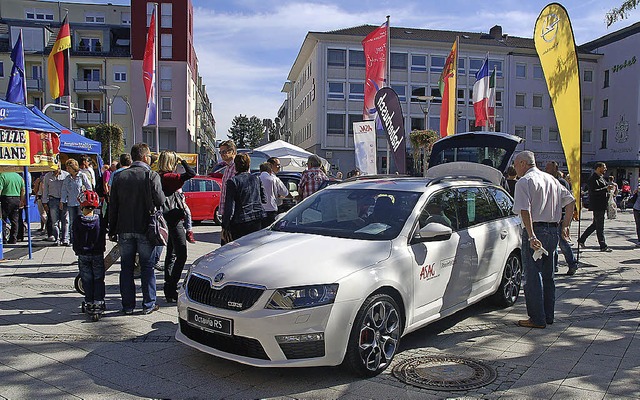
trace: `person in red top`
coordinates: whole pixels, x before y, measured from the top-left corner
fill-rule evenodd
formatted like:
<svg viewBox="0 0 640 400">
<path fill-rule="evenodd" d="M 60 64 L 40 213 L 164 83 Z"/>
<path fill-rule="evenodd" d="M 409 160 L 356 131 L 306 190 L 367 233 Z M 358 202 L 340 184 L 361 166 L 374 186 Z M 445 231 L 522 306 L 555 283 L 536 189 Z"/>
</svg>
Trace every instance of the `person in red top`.
<svg viewBox="0 0 640 400">
<path fill-rule="evenodd" d="M 234 163 L 234 159 L 237 154 L 237 149 L 234 140 L 228 140 L 222 142 L 219 147 L 219 151 L 223 161 L 227 166 L 224 172 L 221 184 L 222 185 L 219 207 L 219 213 L 222 219 L 224 215 L 224 209 L 226 194 L 226 186 L 227 181 L 236 175 L 236 168 Z M 221 233 L 221 245 L 228 243 L 225 239 L 227 235 Z"/>
<path fill-rule="evenodd" d="M 176 192 L 183 186 L 184 182 L 194 177 L 197 172 L 183 160 L 173 151 L 163 151 L 160 155 L 158 161 L 158 169 L 161 179 L 162 189 L 166 198 L 163 208 L 164 217 L 167 222 L 169 234 L 169 239 L 167 245 L 164 269 L 164 292 L 167 303 L 177 302 L 177 288 L 187 257 L 186 233 L 182 221 L 185 217 L 185 205 L 182 197 Z M 174 172 L 179 162 L 186 171 L 181 174 Z"/>
<path fill-rule="evenodd" d="M 319 156 L 313 154 L 308 157 L 307 164 L 307 170 L 303 171 L 299 187 L 299 193 L 300 200 L 308 197 L 312 194 L 319 190 L 320 187 L 324 181 L 328 180 L 328 178 L 321 168 L 321 160 Z"/>
</svg>

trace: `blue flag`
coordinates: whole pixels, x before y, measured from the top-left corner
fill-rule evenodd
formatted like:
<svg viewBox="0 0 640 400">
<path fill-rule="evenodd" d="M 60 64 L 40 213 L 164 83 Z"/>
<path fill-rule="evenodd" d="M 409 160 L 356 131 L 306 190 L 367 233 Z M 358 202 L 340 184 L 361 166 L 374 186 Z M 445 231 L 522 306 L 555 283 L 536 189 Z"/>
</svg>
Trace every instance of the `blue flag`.
<svg viewBox="0 0 640 400">
<path fill-rule="evenodd" d="M 11 53 L 11 60 L 13 61 L 13 65 L 10 76 L 6 96 L 6 101 L 21 104 L 26 104 L 25 71 L 24 53 L 23 49 L 22 32 L 21 30 L 20 33 Z"/>
</svg>

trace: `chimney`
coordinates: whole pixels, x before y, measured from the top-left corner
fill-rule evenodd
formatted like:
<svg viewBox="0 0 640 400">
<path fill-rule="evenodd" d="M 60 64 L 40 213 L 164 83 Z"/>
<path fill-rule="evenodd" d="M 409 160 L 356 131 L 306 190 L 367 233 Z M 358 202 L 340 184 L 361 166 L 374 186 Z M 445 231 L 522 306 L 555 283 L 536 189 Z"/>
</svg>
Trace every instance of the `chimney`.
<svg viewBox="0 0 640 400">
<path fill-rule="evenodd" d="M 502 27 L 499 25 L 495 25 L 490 29 L 489 34 L 497 40 L 503 39 L 502 38 Z"/>
</svg>

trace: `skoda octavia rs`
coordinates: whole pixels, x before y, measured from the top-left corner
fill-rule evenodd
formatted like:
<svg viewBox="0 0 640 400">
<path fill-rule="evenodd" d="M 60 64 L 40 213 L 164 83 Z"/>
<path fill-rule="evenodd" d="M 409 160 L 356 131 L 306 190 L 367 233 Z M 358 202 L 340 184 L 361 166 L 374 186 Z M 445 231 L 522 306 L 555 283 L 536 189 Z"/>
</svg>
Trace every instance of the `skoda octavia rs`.
<svg viewBox="0 0 640 400">
<path fill-rule="evenodd" d="M 179 327 L 176 338 L 183 343 L 213 355 L 251 365 L 276 367 L 345 365 L 360 376 L 373 376 L 384 370 L 396 354 L 402 336 L 491 295 L 502 306 L 511 306 L 518 299 L 522 275 L 520 256 L 521 236 L 520 219 L 512 213 L 513 200 L 501 185 L 502 174 L 494 167 L 455 159 L 429 169 L 426 178 L 365 178 L 328 187 L 301 202 L 268 228 L 230 243 L 198 259 L 189 269 L 178 299 Z"/>
</svg>

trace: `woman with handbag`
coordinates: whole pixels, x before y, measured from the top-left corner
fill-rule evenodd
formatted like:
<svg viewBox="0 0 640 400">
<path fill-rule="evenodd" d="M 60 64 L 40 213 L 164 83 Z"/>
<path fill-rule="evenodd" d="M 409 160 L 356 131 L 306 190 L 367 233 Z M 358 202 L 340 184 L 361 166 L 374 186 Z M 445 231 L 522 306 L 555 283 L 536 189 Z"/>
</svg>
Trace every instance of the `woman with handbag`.
<svg viewBox="0 0 640 400">
<path fill-rule="evenodd" d="M 166 198 L 163 208 L 163 214 L 167 224 L 169 233 L 164 266 L 164 292 L 167 303 L 174 303 L 177 299 L 177 288 L 187 257 L 186 233 L 182 222 L 185 217 L 185 209 L 184 198 L 178 192 L 186 181 L 196 176 L 195 170 L 188 165 L 186 161 L 179 158 L 174 151 L 163 151 L 160 155 L 158 161 L 158 171 L 160 175 L 163 192 Z M 174 172 L 179 162 L 186 171 L 181 174 Z"/>
</svg>

